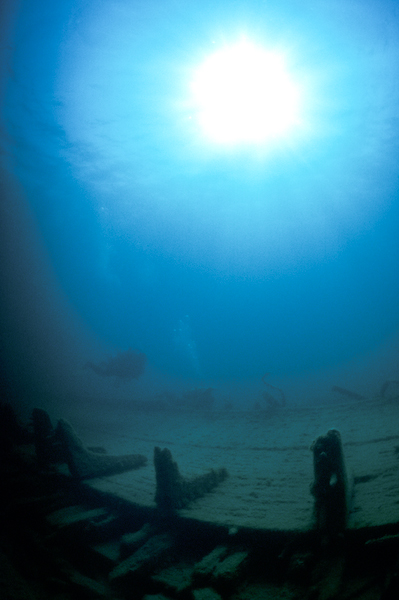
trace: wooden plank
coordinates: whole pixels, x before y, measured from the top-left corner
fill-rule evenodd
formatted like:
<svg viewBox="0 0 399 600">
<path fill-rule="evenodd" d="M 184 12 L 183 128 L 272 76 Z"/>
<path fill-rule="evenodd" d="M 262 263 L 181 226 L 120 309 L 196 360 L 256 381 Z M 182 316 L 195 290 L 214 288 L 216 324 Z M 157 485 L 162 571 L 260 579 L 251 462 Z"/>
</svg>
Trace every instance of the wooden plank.
<svg viewBox="0 0 399 600">
<path fill-rule="evenodd" d="M 313 480 L 313 460 L 310 448 L 312 441 L 332 428 L 338 429 L 341 434 L 347 463 L 355 478 L 353 508 L 349 521 L 349 528 L 359 528 L 399 522 L 399 404 L 362 401 L 332 406 L 299 407 L 285 408 L 271 418 L 261 411 L 175 412 L 169 411 L 149 412 L 125 409 L 110 416 L 102 423 L 99 415 L 98 427 L 88 421 L 76 424 L 77 431 L 87 445 L 102 443 L 112 454 L 134 452 L 148 456 L 148 465 L 137 471 L 89 481 L 89 485 L 94 489 L 113 494 L 136 505 L 155 508 L 155 473 L 152 459 L 155 446 L 169 448 L 183 476 L 192 478 L 212 468 L 226 467 L 230 476 L 212 492 L 179 512 L 180 516 L 232 527 L 246 527 L 270 530 L 301 531 L 309 529 L 312 522 L 313 500 L 309 490 Z"/>
</svg>

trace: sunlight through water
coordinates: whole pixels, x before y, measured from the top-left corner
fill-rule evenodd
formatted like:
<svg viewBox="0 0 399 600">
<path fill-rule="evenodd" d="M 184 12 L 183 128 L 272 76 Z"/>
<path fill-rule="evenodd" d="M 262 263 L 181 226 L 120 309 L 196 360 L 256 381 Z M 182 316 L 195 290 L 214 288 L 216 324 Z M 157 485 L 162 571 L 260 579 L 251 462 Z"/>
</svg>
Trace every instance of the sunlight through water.
<svg viewBox="0 0 399 600">
<path fill-rule="evenodd" d="M 245 23 L 238 15 L 224 21 L 223 14 L 215 15 L 212 3 L 192 15 L 185 26 L 178 10 L 167 6 L 156 13 L 143 4 L 138 24 L 136 12 L 128 1 L 85 10 L 71 26 L 64 42 L 56 84 L 57 116 L 66 136 L 65 155 L 75 175 L 99 203 L 99 218 L 142 246 L 207 268 L 243 274 L 285 269 L 338 252 L 350 239 L 371 226 L 389 201 L 396 170 L 389 127 L 398 109 L 394 73 L 399 46 L 394 36 L 389 47 L 369 32 L 375 25 L 375 13 L 370 14 L 364 25 L 355 29 L 340 22 L 340 12 L 310 11 L 305 18 L 289 10 L 266 8 Z"/>
<path fill-rule="evenodd" d="M 198 69 L 192 85 L 193 93 L 198 107 L 200 123 L 209 139 L 222 143 L 263 142 L 285 134 L 299 122 L 299 92 L 288 72 L 282 56 L 255 46 L 246 40 L 213 53 Z"/>
</svg>

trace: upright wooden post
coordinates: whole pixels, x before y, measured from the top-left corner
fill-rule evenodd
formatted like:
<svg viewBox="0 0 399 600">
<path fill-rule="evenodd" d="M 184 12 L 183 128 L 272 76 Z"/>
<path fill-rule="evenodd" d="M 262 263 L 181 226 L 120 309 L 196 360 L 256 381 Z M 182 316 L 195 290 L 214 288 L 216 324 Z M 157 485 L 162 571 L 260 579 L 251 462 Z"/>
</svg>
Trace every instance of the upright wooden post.
<svg viewBox="0 0 399 600">
<path fill-rule="evenodd" d="M 351 495 L 351 487 L 349 483 L 340 433 L 334 429 L 330 429 L 325 436 L 318 437 L 312 445 L 314 464 L 314 481 L 311 491 L 315 499 L 314 509 L 315 525 L 318 530 L 330 538 L 335 538 L 344 532 L 347 525 Z"/>
</svg>

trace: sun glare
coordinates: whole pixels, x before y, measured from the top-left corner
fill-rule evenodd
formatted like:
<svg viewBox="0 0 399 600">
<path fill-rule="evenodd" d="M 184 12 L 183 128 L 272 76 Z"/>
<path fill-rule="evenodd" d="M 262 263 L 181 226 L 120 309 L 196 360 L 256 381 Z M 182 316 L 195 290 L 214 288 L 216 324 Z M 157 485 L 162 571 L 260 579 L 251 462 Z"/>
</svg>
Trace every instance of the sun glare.
<svg viewBox="0 0 399 600">
<path fill-rule="evenodd" d="M 268 52 L 247 42 L 242 42 L 236 45 L 225 48 L 211 55 L 197 70 L 192 86 L 199 121 L 206 136 L 214 142 L 231 144 L 243 142 L 259 143 L 281 137 L 293 128 L 298 122 L 299 93 L 286 68 L 282 56 L 272 52 Z"/>
</svg>

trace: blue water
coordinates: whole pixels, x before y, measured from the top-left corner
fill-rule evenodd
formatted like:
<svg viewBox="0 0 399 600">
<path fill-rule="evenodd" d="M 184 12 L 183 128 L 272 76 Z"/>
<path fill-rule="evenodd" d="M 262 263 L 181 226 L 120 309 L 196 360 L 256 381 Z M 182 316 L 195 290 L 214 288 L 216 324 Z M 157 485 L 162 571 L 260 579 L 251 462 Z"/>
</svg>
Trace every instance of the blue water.
<svg viewBox="0 0 399 600">
<path fill-rule="evenodd" d="M 291 401 L 305 397 L 329 398 L 331 384 L 352 386 L 371 397 L 388 377 L 397 376 L 398 359 L 399 235 L 399 13 L 395 1 L 218 1 L 184 2 L 168 0 L 72 1 L 4 2 L 1 35 L 2 296 L 2 369 L 11 391 L 26 398 L 88 398 L 99 394 L 149 397 L 166 387 L 236 389 L 245 404 L 245 387 L 262 390 L 262 376 L 267 372 L 270 383 L 288 388 Z M 292 74 L 303 90 L 303 121 L 299 130 L 272 144 L 223 146 L 204 139 L 190 102 L 189 83 L 196 66 L 217 48 L 236 43 L 243 35 L 260 45 L 283 52 Z M 148 356 L 144 377 L 127 382 L 101 380 L 82 367 L 88 361 L 100 362 L 131 348 Z"/>
</svg>

